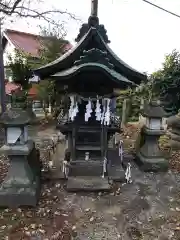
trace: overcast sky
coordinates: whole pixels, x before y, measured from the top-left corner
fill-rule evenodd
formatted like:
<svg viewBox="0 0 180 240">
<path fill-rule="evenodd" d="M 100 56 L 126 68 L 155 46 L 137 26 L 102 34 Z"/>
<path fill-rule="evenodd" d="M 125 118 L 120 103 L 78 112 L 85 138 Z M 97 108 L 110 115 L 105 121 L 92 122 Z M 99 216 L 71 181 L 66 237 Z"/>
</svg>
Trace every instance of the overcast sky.
<svg viewBox="0 0 180 240">
<path fill-rule="evenodd" d="M 141 0 L 99 0 L 99 15 L 100 23 L 105 25 L 109 38 L 111 41 L 110 45 L 119 57 L 133 67 L 140 71 L 150 73 L 160 68 L 165 54 L 170 53 L 174 48 L 180 50 L 180 19 L 155 8 L 146 3 Z M 91 9 L 91 0 L 45 0 L 47 9 L 48 4 L 63 10 L 67 9 L 68 11 L 77 15 L 83 22 L 87 22 L 88 17 Z M 26 31 L 34 33 L 38 33 L 37 21 L 30 21 L 28 25 L 24 20 L 18 20 L 16 24 L 6 25 L 17 30 Z M 180 0 L 149 0 L 152 2 L 180 15 Z M 70 41 L 73 41 L 77 34 L 81 23 L 69 20 L 64 16 L 61 18 L 66 21 L 66 26 L 68 34 L 67 37 Z"/>
</svg>

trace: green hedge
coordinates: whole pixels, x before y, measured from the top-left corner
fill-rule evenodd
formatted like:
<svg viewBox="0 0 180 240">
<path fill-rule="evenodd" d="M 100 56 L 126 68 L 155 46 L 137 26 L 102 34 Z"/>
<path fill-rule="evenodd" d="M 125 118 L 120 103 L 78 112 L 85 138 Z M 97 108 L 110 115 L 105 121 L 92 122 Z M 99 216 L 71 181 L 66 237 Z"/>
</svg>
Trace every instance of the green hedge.
<svg viewBox="0 0 180 240">
<path fill-rule="evenodd" d="M 138 95 L 130 89 L 123 91 L 120 92 L 120 96 L 117 99 L 117 103 L 116 107 L 117 113 L 119 116 L 122 116 L 122 112 L 123 104 L 124 99 L 128 99 L 129 101 L 130 106 L 129 107 L 129 114 L 128 121 L 138 121 L 140 112 L 141 98 L 138 97 Z"/>
</svg>

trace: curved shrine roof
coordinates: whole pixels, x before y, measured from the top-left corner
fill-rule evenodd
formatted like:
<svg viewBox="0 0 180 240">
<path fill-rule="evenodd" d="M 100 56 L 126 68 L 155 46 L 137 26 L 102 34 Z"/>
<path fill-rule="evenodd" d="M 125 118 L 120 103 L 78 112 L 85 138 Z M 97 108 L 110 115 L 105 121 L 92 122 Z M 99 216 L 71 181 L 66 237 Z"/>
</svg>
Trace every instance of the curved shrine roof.
<svg viewBox="0 0 180 240">
<path fill-rule="evenodd" d="M 90 70 L 97 70 L 103 72 L 107 75 L 113 80 L 115 84 L 119 84 L 117 83 L 121 82 L 122 86 L 127 87 L 128 84 L 128 86 L 132 86 L 136 85 L 134 83 L 112 69 L 111 69 L 104 65 L 99 63 L 85 63 L 77 66 L 76 65 L 71 68 L 68 69 L 54 74 L 55 75 L 51 75 L 52 78 L 58 78 L 63 80 L 69 78 L 70 78 L 79 74 L 80 72 Z"/>
<path fill-rule="evenodd" d="M 68 72 L 71 72 L 76 61 L 82 58 L 83 52 L 84 50 L 88 50 L 89 46 L 95 46 L 102 51 L 106 52 L 108 58 L 111 63 L 114 67 L 113 71 L 120 75 L 132 82 L 136 84 L 140 84 L 141 81 L 145 81 L 148 77 L 142 73 L 139 72 L 131 67 L 123 61 L 115 54 L 104 40 L 100 33 L 98 31 L 96 27 L 91 27 L 88 31 L 81 39 L 77 44 L 77 45 L 64 54 L 64 55 L 52 62 L 35 70 L 34 69 L 34 73 L 40 77 L 42 79 L 44 79 L 48 77 L 53 75 L 60 78 L 66 73 L 67 75 L 68 69 L 72 69 Z"/>
</svg>

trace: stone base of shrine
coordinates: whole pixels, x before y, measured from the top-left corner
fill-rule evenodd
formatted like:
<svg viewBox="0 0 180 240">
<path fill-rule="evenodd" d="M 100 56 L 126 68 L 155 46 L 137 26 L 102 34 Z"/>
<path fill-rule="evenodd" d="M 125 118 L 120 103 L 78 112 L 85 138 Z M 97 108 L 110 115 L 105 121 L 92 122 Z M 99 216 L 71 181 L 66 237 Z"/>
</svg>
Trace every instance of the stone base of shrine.
<svg viewBox="0 0 180 240">
<path fill-rule="evenodd" d="M 108 157 L 109 161 L 108 170 L 108 177 L 114 181 L 117 182 L 124 182 L 126 181 L 125 177 L 125 173 L 127 166 L 126 166 L 128 162 L 130 162 L 134 160 L 134 156 L 133 156 L 127 152 L 124 152 L 123 155 L 123 161 L 122 163 L 119 154 L 119 149 L 108 149 Z"/>
<path fill-rule="evenodd" d="M 109 170 L 108 171 L 108 175 L 109 179 L 110 179 L 116 182 L 125 182 L 125 172 L 121 165 L 120 166 L 114 165 L 115 166 L 110 166 Z"/>
<path fill-rule="evenodd" d="M 69 166 L 69 171 L 68 176 L 70 177 L 83 176 L 92 177 L 93 179 L 93 175 L 95 177 L 99 177 L 103 175 L 103 161 L 101 160 L 95 159 L 97 160 L 87 160 L 89 161 L 82 160 L 70 161 Z"/>
<path fill-rule="evenodd" d="M 136 162 L 141 170 L 147 172 L 165 172 L 167 171 L 169 166 L 168 161 L 163 157 L 153 157 L 145 156 L 140 152 L 139 152 L 136 157 Z"/>
<path fill-rule="evenodd" d="M 67 191 L 71 192 L 82 191 L 110 191 L 111 189 L 112 183 L 113 182 L 108 179 L 109 178 L 95 177 L 80 176 L 82 177 L 77 176 L 79 177 L 69 177 L 67 183 Z"/>
<path fill-rule="evenodd" d="M 40 192 L 40 183 L 34 182 L 31 186 L 27 187 L 24 187 L 24 186 L 20 188 L 21 187 L 13 188 L 5 188 L 1 187 L 0 190 L 0 207 L 5 207 L 16 208 L 21 206 L 25 206 L 34 207 L 36 206 L 39 200 Z"/>
<path fill-rule="evenodd" d="M 42 173 L 42 179 L 50 181 L 53 180 L 53 181 L 60 180 L 65 180 L 67 179 L 64 174 L 62 170 L 62 167 L 58 168 L 57 170 L 57 168 L 49 169 L 49 171 L 47 172 Z"/>
</svg>

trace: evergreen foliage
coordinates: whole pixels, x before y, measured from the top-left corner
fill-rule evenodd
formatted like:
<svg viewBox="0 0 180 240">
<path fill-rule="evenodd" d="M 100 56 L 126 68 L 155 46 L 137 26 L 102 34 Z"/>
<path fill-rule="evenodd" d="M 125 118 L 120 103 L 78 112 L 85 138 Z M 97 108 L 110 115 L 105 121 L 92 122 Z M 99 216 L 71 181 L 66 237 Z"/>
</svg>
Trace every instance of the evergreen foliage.
<svg viewBox="0 0 180 240">
<path fill-rule="evenodd" d="M 154 73 L 153 73 L 151 77 L 154 83 L 154 90 L 159 96 L 160 100 L 161 100 L 165 110 L 170 115 L 176 114 L 180 108 L 180 54 L 177 50 L 173 50 L 171 54 L 166 55 L 163 65 L 162 69 Z"/>
</svg>

